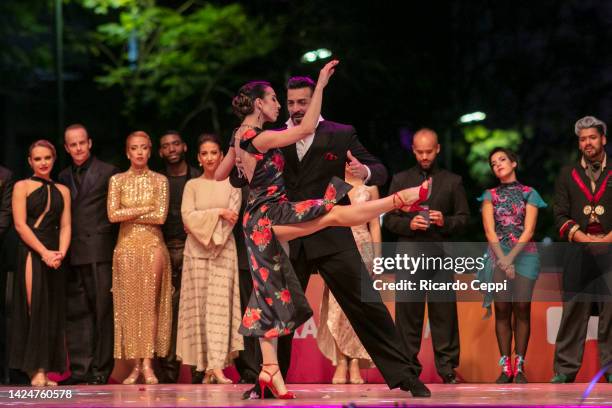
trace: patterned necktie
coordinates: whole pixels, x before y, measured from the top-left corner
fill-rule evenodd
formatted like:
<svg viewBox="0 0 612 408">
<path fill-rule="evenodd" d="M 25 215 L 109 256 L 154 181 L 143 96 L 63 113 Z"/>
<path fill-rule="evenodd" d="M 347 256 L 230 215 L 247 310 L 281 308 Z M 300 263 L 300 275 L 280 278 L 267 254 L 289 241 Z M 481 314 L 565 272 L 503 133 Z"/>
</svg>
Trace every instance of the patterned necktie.
<svg viewBox="0 0 612 408">
<path fill-rule="evenodd" d="M 305 140 L 302 139 L 297 142 L 296 147 L 297 155 L 300 162 L 303 158 L 306 152 L 306 144 Z"/>
</svg>

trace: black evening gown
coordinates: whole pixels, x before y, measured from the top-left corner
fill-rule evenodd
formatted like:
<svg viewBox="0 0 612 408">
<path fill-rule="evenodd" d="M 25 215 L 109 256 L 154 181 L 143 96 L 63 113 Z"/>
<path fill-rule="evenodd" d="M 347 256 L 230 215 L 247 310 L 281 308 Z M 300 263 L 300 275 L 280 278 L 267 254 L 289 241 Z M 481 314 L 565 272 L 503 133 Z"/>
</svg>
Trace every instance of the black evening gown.
<svg viewBox="0 0 612 408">
<path fill-rule="evenodd" d="M 17 254 L 17 269 L 15 277 L 12 312 L 11 317 L 9 366 L 29 374 L 41 368 L 47 371 L 63 372 L 66 367 L 66 358 L 64 332 L 65 284 L 65 274 L 62 267 L 56 270 L 48 267 L 42 260 L 39 254 L 20 241 Z M 64 207 L 63 197 L 54 183 L 33 176 L 32 179 L 43 183 L 41 187 L 32 192 L 26 199 L 27 217 L 27 224 L 45 247 L 51 250 L 59 250 L 60 221 Z M 28 311 L 25 268 L 28 255 L 31 256 L 32 276 L 31 311 Z M 45 211 L 49 202 L 49 211 Z M 41 215 L 41 221 L 35 226 Z"/>
</svg>

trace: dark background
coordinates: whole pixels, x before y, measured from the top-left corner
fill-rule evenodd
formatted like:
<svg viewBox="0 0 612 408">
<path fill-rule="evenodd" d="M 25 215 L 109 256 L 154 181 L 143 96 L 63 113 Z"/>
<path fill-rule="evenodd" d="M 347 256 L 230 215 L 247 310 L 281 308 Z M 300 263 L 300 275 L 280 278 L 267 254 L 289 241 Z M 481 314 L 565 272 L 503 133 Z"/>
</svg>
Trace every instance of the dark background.
<svg viewBox="0 0 612 408">
<path fill-rule="evenodd" d="M 120 21 L 122 10 L 110 8 L 105 13 L 85 5 L 85 0 L 63 1 L 62 97 L 57 93 L 56 0 L 1 0 L 0 13 L 0 163 L 12 169 L 19 178 L 28 176 L 27 146 L 38 138 L 52 139 L 61 153 L 55 172 L 70 163 L 61 146 L 63 126 L 76 122 L 85 124 L 94 142 L 94 154 L 127 169 L 123 145 L 126 135 L 137 128 L 147 131 L 156 141 L 165 129 L 179 129 L 190 146 L 189 161 L 194 162 L 194 141 L 201 132 L 217 131 L 225 142 L 237 123 L 230 110 L 231 95 L 248 79 L 270 80 L 282 101 L 286 79 L 292 75 L 316 75 L 324 62 L 302 63 L 301 56 L 310 49 L 327 48 L 342 62 L 326 91 L 323 107 L 324 118 L 354 125 L 364 145 L 383 160 L 392 175 L 415 163 L 410 150 L 410 137 L 420 126 L 435 128 L 442 144 L 441 164 L 462 175 L 473 210 L 472 224 L 463 239 L 476 240 L 484 238 L 475 198 L 486 188 L 495 185 L 486 161 L 488 150 L 498 144 L 508 145 L 520 154 L 519 180 L 536 188 L 551 205 L 554 180 L 561 166 L 579 158 L 572 124 L 588 113 L 610 123 L 612 108 L 612 77 L 610 47 L 612 36 L 612 3 L 601 1 L 431 1 L 427 2 L 355 1 L 243 1 L 233 24 L 220 22 L 219 34 L 209 46 L 190 46 L 192 40 L 205 38 L 205 33 L 186 31 L 176 38 L 193 60 L 175 72 L 176 89 L 183 89 L 181 96 L 172 99 L 172 85 L 154 82 L 135 91 L 131 88 L 142 76 L 106 87 L 99 78 L 109 77 L 110 53 L 119 57 L 121 67 L 126 68 L 127 42 L 112 42 L 99 31 L 104 24 Z M 209 6 L 218 11 L 238 2 L 134 0 L 141 13 L 159 6 L 173 11 L 189 3 L 185 16 Z M 202 100 L 202 82 L 189 83 L 189 66 L 196 67 L 201 63 L 220 73 L 201 113 L 193 110 Z M 536 238 L 556 237 L 550 209 L 542 211 Z M 487 118 L 478 124 L 459 125 L 459 116 L 474 111 L 486 112 Z M 243 52 L 235 44 L 246 44 L 240 33 L 250 40 Z M 161 163 L 156 157 L 150 167 L 158 169 Z M 158 52 L 162 62 L 171 53 Z M 278 124 L 287 118 L 284 110 Z M 237 42 L 228 41 L 236 33 Z"/>
</svg>

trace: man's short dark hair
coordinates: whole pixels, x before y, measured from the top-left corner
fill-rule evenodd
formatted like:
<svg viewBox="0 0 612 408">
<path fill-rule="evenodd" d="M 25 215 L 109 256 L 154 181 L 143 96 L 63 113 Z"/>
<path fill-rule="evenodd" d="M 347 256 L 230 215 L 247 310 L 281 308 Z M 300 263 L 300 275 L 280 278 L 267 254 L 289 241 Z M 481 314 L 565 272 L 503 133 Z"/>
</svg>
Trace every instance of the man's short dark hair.
<svg viewBox="0 0 612 408">
<path fill-rule="evenodd" d="M 161 135 L 159 138 L 160 142 L 162 138 L 169 135 L 173 135 L 177 136 L 183 141 L 181 134 L 178 131 L 174 130 L 168 130 L 161 134 Z"/>
<path fill-rule="evenodd" d="M 306 76 L 296 76 L 290 78 L 287 83 L 287 89 L 299 89 L 308 87 L 314 92 L 316 84 L 310 77 Z"/>
<path fill-rule="evenodd" d="M 88 132 L 84 125 L 83 125 L 79 123 L 76 123 L 72 124 L 65 128 L 64 135 L 70 130 L 83 129 L 87 137 L 87 139 L 90 139 Z"/>
</svg>

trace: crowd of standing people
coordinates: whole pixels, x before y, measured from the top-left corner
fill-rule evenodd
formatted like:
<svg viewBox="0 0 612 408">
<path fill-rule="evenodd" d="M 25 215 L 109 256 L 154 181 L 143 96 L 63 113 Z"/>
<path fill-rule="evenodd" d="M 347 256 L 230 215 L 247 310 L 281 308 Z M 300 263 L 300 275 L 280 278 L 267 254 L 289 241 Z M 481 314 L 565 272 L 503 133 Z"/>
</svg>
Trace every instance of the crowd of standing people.
<svg viewBox="0 0 612 408">
<path fill-rule="evenodd" d="M 436 369 L 444 383 L 457 384 L 460 347 L 456 298 L 439 299 L 436 292 L 397 293 L 395 322 L 373 286 L 360 284 L 371 275 L 373 257 L 380 256 L 381 231 L 380 216 L 384 214 L 384 226 L 402 241 L 414 243 L 430 256 L 440 255 L 431 243 L 448 241 L 466 227 L 471 215 L 461 176 L 440 167 L 436 159 L 441 148 L 436 131 L 421 128 L 414 136 L 412 149 L 418 164 L 393 176 L 388 197 L 381 197 L 378 189 L 388 178 L 386 167 L 359 142 L 354 128 L 321 117 L 322 95 L 339 62 L 333 60 L 322 69 L 317 82 L 307 77 L 291 77 L 286 88 L 289 117 L 283 129 L 264 130 L 265 124 L 277 122 L 281 106 L 270 83 L 259 81 L 245 83 L 231 103 L 240 122 L 225 153 L 216 135 L 201 134 L 195 154 L 200 169 L 187 165 L 187 145 L 178 131 L 168 131 L 159 138 L 159 154 L 165 165 L 161 173 L 150 170 L 148 163 L 154 150 L 152 138 L 143 131 L 132 132 L 125 140 L 125 153 L 130 165 L 126 172 L 93 156 L 93 141 L 83 124 L 70 125 L 64 132 L 64 147 L 73 161 L 54 182 L 51 176 L 57 156 L 54 145 L 44 139 L 32 143 L 27 156 L 33 175 L 15 183 L 9 170 L 0 167 L 0 239 L 13 224 L 19 238 L 9 333 L 9 367 L 28 374 L 32 386 L 55 386 L 46 373 L 70 370 L 71 376 L 63 384 L 107 384 L 116 359 L 129 360 L 131 370 L 123 384 L 178 382 L 180 364 L 191 366 L 193 382 L 231 384 L 222 370 L 235 363 L 244 382 L 255 384 L 244 397 L 296 398 L 283 383 L 290 365 L 292 333 L 313 314 L 304 294 L 311 274 L 319 272 L 325 284 L 317 342 L 321 351 L 336 368 L 331 382 L 363 384 L 359 369 L 376 366 L 389 386 L 411 392 L 416 397 L 430 397 L 430 390 L 419 379 L 422 368 L 418 358 L 427 303 Z M 482 193 L 482 222 L 489 247 L 487 262 L 477 278 L 485 282 L 510 281 L 508 290 L 485 297 L 483 305 L 495 313 L 495 331 L 501 356 L 498 383 L 526 383 L 525 358 L 530 335 L 531 296 L 541 265 L 533 237 L 539 212 L 548 206 L 536 190 L 517 181 L 518 158 L 512 150 L 498 147 L 489 154 L 489 166 L 500 184 Z M 606 151 L 606 123 L 587 115 L 574 125 L 582 160 L 559 173 L 553 209 L 560 238 L 572 243 L 612 243 L 612 194 L 607 188 L 612 176 Z M 588 318 L 594 309 L 600 315 L 598 337 L 602 367 L 612 363 L 612 302 L 606 297 L 588 297 L 610 286 L 610 246 L 598 250 L 576 245 L 564 272 L 563 316 L 556 344 L 553 383 L 572 382 L 580 366 Z M 451 282 L 451 271 L 418 271 L 419 278 Z M 606 378 L 612 383 L 611 367 Z"/>
</svg>

